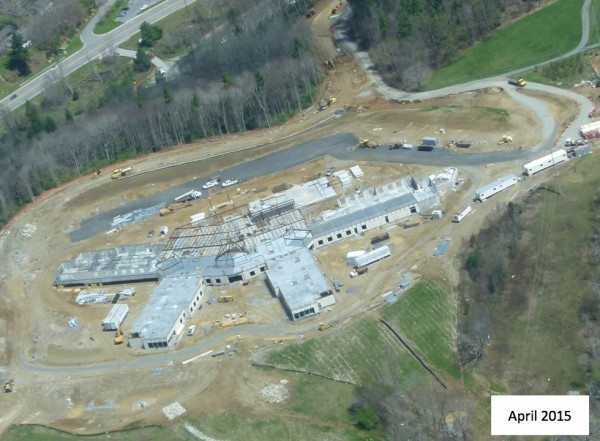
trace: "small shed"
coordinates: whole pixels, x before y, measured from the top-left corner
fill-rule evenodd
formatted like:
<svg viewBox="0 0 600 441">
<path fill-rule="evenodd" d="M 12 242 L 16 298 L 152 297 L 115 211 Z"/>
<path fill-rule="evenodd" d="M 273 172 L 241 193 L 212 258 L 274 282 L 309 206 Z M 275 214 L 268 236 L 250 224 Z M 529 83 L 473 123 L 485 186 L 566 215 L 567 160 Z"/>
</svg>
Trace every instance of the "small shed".
<svg viewBox="0 0 600 441">
<path fill-rule="evenodd" d="M 102 326 L 104 331 L 112 331 L 117 330 L 129 312 L 129 308 L 127 304 L 114 304 L 106 318 L 102 322 Z"/>
</svg>

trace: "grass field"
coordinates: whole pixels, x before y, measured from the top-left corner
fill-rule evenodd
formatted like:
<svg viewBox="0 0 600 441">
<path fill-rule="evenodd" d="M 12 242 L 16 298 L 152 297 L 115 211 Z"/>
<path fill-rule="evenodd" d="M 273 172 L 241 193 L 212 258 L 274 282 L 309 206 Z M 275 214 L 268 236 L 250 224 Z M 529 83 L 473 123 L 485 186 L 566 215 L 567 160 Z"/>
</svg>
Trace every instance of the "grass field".
<svg viewBox="0 0 600 441">
<path fill-rule="evenodd" d="M 589 36 L 588 45 L 589 46 L 600 43 L 600 0 L 592 0 L 590 10 L 590 32 Z"/>
<path fill-rule="evenodd" d="M 584 0 L 558 0 L 557 2 L 495 31 L 492 35 L 468 49 L 450 64 L 434 72 L 421 86 L 424 91 L 501 74 L 516 69 L 532 65 L 567 52 L 577 46 L 581 36 L 581 25 L 580 12 Z"/>
<path fill-rule="evenodd" d="M 454 298 L 438 286 L 427 280 L 422 280 L 418 285 L 411 289 L 396 303 L 382 313 L 383 318 L 412 342 L 412 349 L 419 352 L 429 364 L 457 378 L 460 377 L 455 348 L 455 338 L 456 308 Z"/>
</svg>

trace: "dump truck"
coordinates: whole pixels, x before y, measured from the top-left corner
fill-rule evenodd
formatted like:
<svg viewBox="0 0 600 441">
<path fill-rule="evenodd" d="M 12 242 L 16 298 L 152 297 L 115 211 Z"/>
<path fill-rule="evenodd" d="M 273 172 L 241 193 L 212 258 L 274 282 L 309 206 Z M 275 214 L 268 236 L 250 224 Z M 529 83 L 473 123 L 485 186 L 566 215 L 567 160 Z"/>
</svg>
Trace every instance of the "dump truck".
<svg viewBox="0 0 600 441">
<path fill-rule="evenodd" d="M 360 147 L 365 148 L 376 148 L 378 147 L 378 143 L 375 142 L 368 139 L 362 139 L 360 143 Z"/>
<path fill-rule="evenodd" d="M 350 277 L 353 278 L 366 273 L 367 271 L 368 273 L 368 266 L 360 266 L 350 272 Z"/>
<path fill-rule="evenodd" d="M 177 203 L 171 204 L 166 207 L 160 209 L 159 211 L 159 215 L 161 216 L 165 216 L 170 214 L 177 210 L 188 207 L 190 207 L 192 204 L 188 202 L 179 202 Z"/>
<path fill-rule="evenodd" d="M 124 337 L 122 329 L 119 327 L 118 326 L 116 333 L 115 332 L 114 343 L 115 345 L 119 345 L 123 343 L 124 341 Z"/>
<path fill-rule="evenodd" d="M 318 328 L 319 331 L 324 331 L 333 327 L 332 323 L 324 322 L 323 323 L 319 323 Z"/>
<path fill-rule="evenodd" d="M 518 79 L 509 79 L 508 82 L 509 85 L 515 85 L 513 86 L 523 87 L 527 85 L 526 80 L 522 79 L 524 78 L 520 78 Z"/>
<path fill-rule="evenodd" d="M 370 242 L 372 243 L 370 244 L 375 244 L 390 239 L 390 236 L 388 232 L 372 237 Z"/>
<path fill-rule="evenodd" d="M 218 298 L 218 302 L 221 303 L 226 303 L 233 302 L 234 300 L 233 296 L 219 296 Z"/>
<path fill-rule="evenodd" d="M 113 170 L 113 172 L 111 176 L 112 179 L 117 179 L 121 177 L 123 177 L 129 174 L 133 171 L 133 167 L 129 166 L 121 169 L 117 169 Z"/>
</svg>

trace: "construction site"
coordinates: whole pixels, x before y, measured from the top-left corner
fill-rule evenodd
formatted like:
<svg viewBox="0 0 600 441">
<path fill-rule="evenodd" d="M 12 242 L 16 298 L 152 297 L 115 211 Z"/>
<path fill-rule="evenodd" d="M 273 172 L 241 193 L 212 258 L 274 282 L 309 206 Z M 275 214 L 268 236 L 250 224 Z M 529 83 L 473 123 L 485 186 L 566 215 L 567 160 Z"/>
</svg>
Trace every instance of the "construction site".
<svg viewBox="0 0 600 441">
<path fill-rule="evenodd" d="M 309 19 L 321 51 L 335 61 L 320 92 L 326 99 L 279 126 L 213 139 L 113 165 L 41 195 L 6 227 L 0 237 L 0 249 L 8 264 L 0 270 L 5 299 L 0 329 L 0 379 L 12 389 L 1 407 L 0 430 L 14 423 L 42 424 L 81 434 L 104 432 L 134 423 L 163 424 L 187 412 L 238 412 L 260 417 L 272 414 L 275 402 L 261 397 L 261 389 L 279 379 L 280 373 L 252 368 L 247 359 L 262 350 L 316 338 L 385 307 L 422 278 L 430 277 L 455 287 L 459 276 L 455 270 L 462 244 L 483 226 L 487 217 L 593 151 L 596 127 L 583 126 L 581 133 L 546 131 L 542 118 L 499 85 L 407 102 L 384 96 L 353 55 L 337 51 L 332 35 L 330 13 L 333 2 L 322 2 Z M 574 100 L 531 88 L 526 95 L 562 128 L 577 119 L 581 109 Z M 580 145 L 569 145 L 574 138 L 589 138 Z"/>
</svg>

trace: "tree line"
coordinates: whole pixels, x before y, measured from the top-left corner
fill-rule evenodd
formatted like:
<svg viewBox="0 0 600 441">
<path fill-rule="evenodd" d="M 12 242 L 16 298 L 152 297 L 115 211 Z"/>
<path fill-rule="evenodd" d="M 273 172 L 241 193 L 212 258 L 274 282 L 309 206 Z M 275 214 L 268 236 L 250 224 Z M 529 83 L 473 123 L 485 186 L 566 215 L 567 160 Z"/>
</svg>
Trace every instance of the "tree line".
<svg viewBox="0 0 600 441">
<path fill-rule="evenodd" d="M 514 18 L 532 9 L 541 0 L 347 0 L 353 9 L 349 22 L 349 34 L 364 50 L 368 50 L 380 73 L 391 84 L 407 90 L 416 90 L 420 87 L 422 79 L 432 70 L 448 64 L 454 56 L 491 32 L 500 25 L 503 20 Z"/>
<path fill-rule="evenodd" d="M 25 114 L 4 111 L 2 115 L 5 130 L 0 140 L 0 221 L 4 222 L 21 206 L 29 202 L 42 191 L 111 162 L 205 138 L 268 126 L 282 121 L 311 104 L 322 76 L 320 63 L 314 55 L 311 36 L 300 19 L 304 12 L 285 1 L 265 1 L 260 4 L 249 2 L 249 8 L 231 17 L 226 26 L 209 36 L 197 37 L 195 47 L 176 66 L 177 75 L 167 78 L 157 75 L 155 85 L 150 88 L 135 84 L 131 74 L 121 72 L 97 105 L 91 105 L 89 112 L 75 119 L 65 111 L 65 123 L 60 125 L 42 116 L 37 105 L 28 102 Z M 76 99 L 77 92 L 65 77 L 47 89 L 41 106 L 60 108 L 65 99 Z"/>
</svg>

